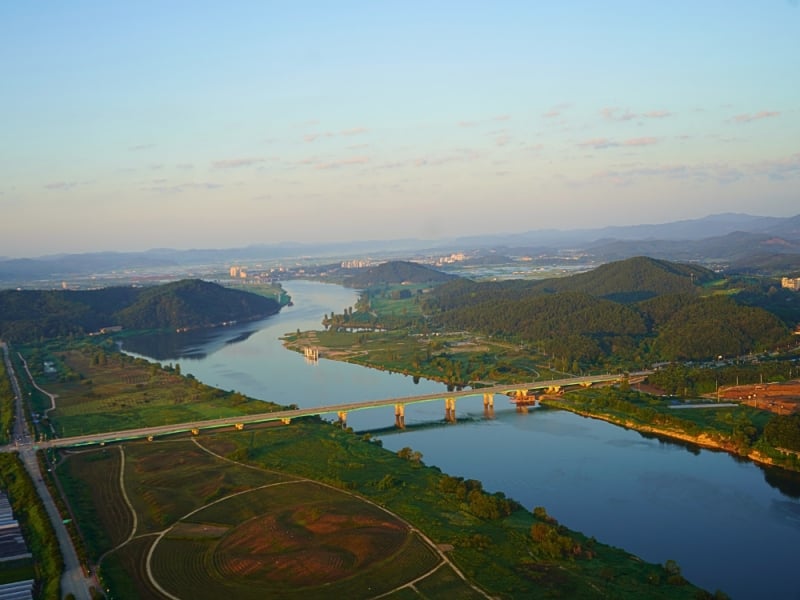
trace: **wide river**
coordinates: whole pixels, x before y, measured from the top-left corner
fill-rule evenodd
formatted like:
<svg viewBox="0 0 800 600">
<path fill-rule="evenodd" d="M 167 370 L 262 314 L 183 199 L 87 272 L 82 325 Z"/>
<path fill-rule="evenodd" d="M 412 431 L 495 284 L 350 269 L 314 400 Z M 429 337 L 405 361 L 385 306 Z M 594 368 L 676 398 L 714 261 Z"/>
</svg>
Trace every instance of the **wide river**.
<svg viewBox="0 0 800 600">
<path fill-rule="evenodd" d="M 713 592 L 719 588 L 735 599 L 800 598 L 800 477 L 778 470 L 768 470 L 721 453 L 656 439 L 599 421 L 556 410 L 535 410 L 519 415 L 504 396 L 496 396 L 494 419 L 484 419 L 481 396 L 457 399 L 457 423 L 444 423 L 444 401 L 408 406 L 405 431 L 393 431 L 394 415 L 392 407 L 348 413 L 348 424 L 357 431 L 378 430 L 385 448 L 396 450 L 408 446 L 422 453 L 424 462 L 452 475 L 481 480 L 487 490 L 504 492 L 530 509 L 539 505 L 567 526 L 656 563 L 676 560 L 689 580 Z M 328 360 L 310 364 L 303 355 L 285 350 L 278 337 L 297 330 L 321 329 L 322 315 L 354 305 L 358 294 L 340 286 L 293 280 L 284 286 L 295 303 L 269 319 L 235 327 L 131 340 L 124 349 L 165 363 L 180 364 L 182 372 L 221 389 L 239 391 L 252 397 L 303 407 L 446 391 L 443 384 L 423 380 L 415 384 L 412 378 Z"/>
</svg>

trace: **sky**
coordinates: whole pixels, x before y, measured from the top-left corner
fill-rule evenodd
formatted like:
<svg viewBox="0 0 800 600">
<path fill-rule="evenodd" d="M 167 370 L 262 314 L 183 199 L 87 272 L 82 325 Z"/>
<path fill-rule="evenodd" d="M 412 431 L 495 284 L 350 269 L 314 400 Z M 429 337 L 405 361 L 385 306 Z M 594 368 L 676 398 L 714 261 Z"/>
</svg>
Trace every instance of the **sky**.
<svg viewBox="0 0 800 600">
<path fill-rule="evenodd" d="M 796 0 L 556 1 L 252 1 L 44 1 L 0 3 L 0 257 L 30 257 L 63 252 L 132 251 L 154 248 L 226 248 L 259 244 L 411 238 L 437 240 L 469 235 L 676 221 L 727 212 L 788 217 L 800 213 L 800 5 Z"/>
</svg>

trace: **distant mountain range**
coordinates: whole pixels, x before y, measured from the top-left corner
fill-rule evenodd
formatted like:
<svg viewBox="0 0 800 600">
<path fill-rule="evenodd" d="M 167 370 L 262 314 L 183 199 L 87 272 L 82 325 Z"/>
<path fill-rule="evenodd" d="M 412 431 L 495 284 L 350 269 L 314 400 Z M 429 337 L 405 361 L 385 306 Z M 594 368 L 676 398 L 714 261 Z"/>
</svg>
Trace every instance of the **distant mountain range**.
<svg viewBox="0 0 800 600">
<path fill-rule="evenodd" d="M 283 259 L 370 256 L 377 259 L 419 256 L 455 252 L 485 253 L 490 251 L 511 257 L 548 255 L 555 256 L 568 250 L 583 255 L 594 262 L 605 262 L 643 255 L 669 260 L 699 262 L 730 270 L 770 274 L 800 274 L 800 215 L 785 218 L 726 213 L 702 218 L 665 223 L 572 230 L 537 230 L 512 234 L 462 237 L 446 241 L 416 240 L 412 239 L 319 244 L 290 244 L 258 245 L 241 248 L 176 250 L 163 248 L 140 252 L 108 252 L 57 255 L 32 258 L 0 260 L 0 286 L 9 286 L 19 281 L 51 280 L 134 269 L 164 269 L 259 260 L 270 261 Z"/>
</svg>

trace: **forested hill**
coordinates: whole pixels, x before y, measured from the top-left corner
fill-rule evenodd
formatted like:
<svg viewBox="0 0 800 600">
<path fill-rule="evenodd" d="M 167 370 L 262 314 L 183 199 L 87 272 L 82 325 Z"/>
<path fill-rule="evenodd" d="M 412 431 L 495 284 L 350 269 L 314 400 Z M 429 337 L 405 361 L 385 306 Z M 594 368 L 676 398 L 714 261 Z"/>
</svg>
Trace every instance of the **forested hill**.
<svg viewBox="0 0 800 600">
<path fill-rule="evenodd" d="M 415 283 L 435 283 L 447 281 L 458 277 L 416 263 L 405 261 L 390 261 L 377 266 L 368 268 L 349 277 L 344 282 L 348 287 L 363 288 L 384 284 Z"/>
<path fill-rule="evenodd" d="M 602 266 L 591 272 L 558 279 L 539 281 L 475 282 L 463 279 L 438 286 L 424 298 L 424 311 L 430 318 L 429 324 L 451 330 L 470 330 L 535 344 L 560 360 L 566 369 L 574 363 L 592 365 L 612 355 L 629 362 L 707 359 L 721 355 L 732 356 L 773 348 L 789 339 L 789 322 L 757 306 L 762 299 L 767 306 L 772 290 L 749 290 L 745 302 L 738 302 L 736 293 L 729 297 L 700 294 L 700 284 L 716 278 L 713 272 L 698 267 L 645 258 L 634 258 Z"/>
<path fill-rule="evenodd" d="M 567 291 L 582 292 L 595 296 L 620 302 L 636 302 L 657 296 L 668 294 L 694 294 L 698 285 L 711 281 L 717 277 L 713 271 L 696 265 L 682 264 L 645 257 L 635 257 L 625 260 L 604 264 L 591 271 L 564 278 L 546 280 L 538 283 L 533 289 L 562 292 Z"/>
<path fill-rule="evenodd" d="M 26 290 L 0 290 L 0 339 L 22 342 L 69 335 L 82 335 L 107 327 L 117 325 L 130 329 L 196 328 L 216 325 L 224 322 L 251 320 L 280 312 L 280 304 L 273 299 L 199 280 L 192 279 L 146 288 L 116 287 L 87 291 L 60 290 L 54 291 Z"/>
</svg>

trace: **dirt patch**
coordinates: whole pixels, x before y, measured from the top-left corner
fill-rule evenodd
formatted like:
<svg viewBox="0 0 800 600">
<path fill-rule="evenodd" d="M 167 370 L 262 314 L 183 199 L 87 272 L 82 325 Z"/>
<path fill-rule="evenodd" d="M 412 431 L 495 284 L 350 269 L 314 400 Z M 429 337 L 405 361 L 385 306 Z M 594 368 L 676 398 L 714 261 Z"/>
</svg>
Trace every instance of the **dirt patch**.
<svg viewBox="0 0 800 600">
<path fill-rule="evenodd" d="M 217 547 L 214 560 L 223 576 L 237 576 L 301 586 L 323 585 L 352 575 L 357 571 L 387 557 L 399 550 L 409 533 L 400 523 L 382 519 L 370 514 L 339 513 L 336 507 L 323 507 L 302 507 L 255 518 L 234 529 Z"/>
<path fill-rule="evenodd" d="M 784 415 L 800 412 L 800 381 L 795 380 L 787 382 L 745 385 L 720 388 L 718 397 L 722 400 L 738 401 L 746 405 Z"/>
</svg>

